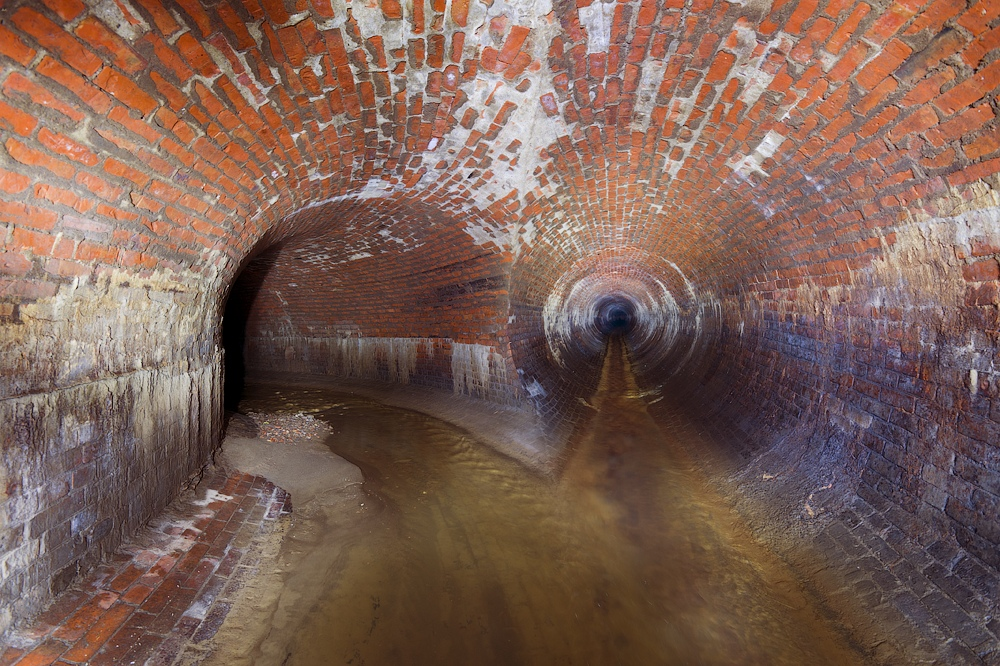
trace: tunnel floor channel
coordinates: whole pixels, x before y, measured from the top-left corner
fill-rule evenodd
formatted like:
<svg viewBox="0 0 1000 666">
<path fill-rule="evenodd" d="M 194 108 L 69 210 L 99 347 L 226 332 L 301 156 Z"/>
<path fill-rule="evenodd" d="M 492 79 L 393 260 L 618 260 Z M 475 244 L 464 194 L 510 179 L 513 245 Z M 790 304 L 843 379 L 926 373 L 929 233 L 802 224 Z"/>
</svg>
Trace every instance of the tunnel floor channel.
<svg viewBox="0 0 1000 666">
<path fill-rule="evenodd" d="M 539 476 L 476 442 L 464 431 L 426 415 L 323 389 L 251 384 L 240 409 L 259 412 L 306 411 L 331 425 L 327 446 L 363 471 L 363 491 L 344 500 L 337 513 L 298 517 L 282 548 L 327 552 L 328 558 L 313 561 L 287 553 L 277 575 L 290 603 L 253 621 L 235 620 L 240 629 L 227 637 L 227 624 L 219 631 L 220 652 L 206 663 L 361 664 L 795 664 L 862 664 L 867 659 L 809 598 L 781 560 L 761 545 L 699 473 L 678 444 L 650 418 L 622 344 L 610 342 L 590 422 L 578 432 L 558 479 Z M 243 661 L 227 651 L 226 643 L 242 648 Z"/>
</svg>

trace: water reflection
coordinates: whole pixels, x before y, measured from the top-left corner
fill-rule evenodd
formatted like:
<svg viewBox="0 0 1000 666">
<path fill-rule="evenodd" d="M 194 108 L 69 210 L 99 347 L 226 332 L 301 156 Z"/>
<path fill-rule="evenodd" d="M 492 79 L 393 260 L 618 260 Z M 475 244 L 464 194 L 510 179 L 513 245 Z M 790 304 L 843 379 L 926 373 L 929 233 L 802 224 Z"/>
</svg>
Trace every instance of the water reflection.
<svg viewBox="0 0 1000 666">
<path fill-rule="evenodd" d="M 315 582 L 324 589 L 317 604 L 307 610 L 294 636 L 283 637 L 287 664 L 394 664 L 858 664 L 865 660 L 812 607 L 787 569 L 754 541 L 682 453 L 682 449 L 650 419 L 630 371 L 626 351 L 615 341 L 609 348 L 591 422 L 579 432 L 558 481 L 534 476 L 513 462 L 474 444 L 466 433 L 430 417 L 323 390 L 252 386 L 243 409 L 309 409 L 332 424 L 331 449 L 363 468 L 367 489 L 377 497 L 379 509 L 370 511 L 361 529 L 343 533 L 347 556 L 338 570 Z"/>
</svg>

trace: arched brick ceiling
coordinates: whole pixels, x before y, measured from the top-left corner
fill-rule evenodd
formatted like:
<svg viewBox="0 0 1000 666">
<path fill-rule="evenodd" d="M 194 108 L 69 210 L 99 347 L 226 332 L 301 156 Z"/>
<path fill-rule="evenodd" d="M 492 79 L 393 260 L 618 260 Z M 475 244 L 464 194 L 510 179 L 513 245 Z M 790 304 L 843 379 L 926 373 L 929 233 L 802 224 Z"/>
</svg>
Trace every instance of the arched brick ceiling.
<svg viewBox="0 0 1000 666">
<path fill-rule="evenodd" d="M 602 2 L 273 2 L 102 3 L 91 10 L 81 2 L 7 3 L 4 9 L 4 56 L 29 69 L 4 78 L 8 194 L 22 194 L 20 173 L 38 166 L 55 176 L 37 208 L 80 207 L 99 219 L 130 218 L 139 233 L 138 254 L 196 265 L 207 247 L 220 249 L 237 262 L 268 228 L 310 203 L 352 195 L 377 203 L 387 196 L 421 201 L 451 212 L 472 240 L 520 255 L 539 242 L 554 279 L 584 251 L 635 246 L 678 262 L 685 272 L 723 286 L 768 268 L 806 265 L 812 273 L 839 273 L 837 262 L 879 245 L 874 240 L 910 206 L 993 171 L 996 135 L 987 82 L 996 81 L 992 3 L 938 2 Z M 38 225 L 44 231 L 73 227 L 38 210 Z M 108 262 L 142 261 L 122 252 Z M 10 204 L 7 219 L 25 210 Z"/>
<path fill-rule="evenodd" d="M 248 265 L 247 272 L 261 272 L 252 282 L 258 285 L 250 327 L 266 326 L 268 320 L 286 319 L 295 334 L 318 337 L 334 334 L 385 337 L 408 337 L 421 333 L 470 341 L 492 342 L 503 327 L 503 321 L 490 321 L 507 308 L 506 299 L 493 303 L 506 288 L 507 272 L 495 248 L 479 246 L 461 230 L 463 222 L 441 209 L 397 197 L 380 201 L 378 206 L 352 199 L 316 205 L 300 211 L 287 224 L 289 236 L 268 238 L 262 256 Z M 479 318 L 455 317 L 456 312 L 469 314 L 486 293 L 487 300 Z"/>
</svg>

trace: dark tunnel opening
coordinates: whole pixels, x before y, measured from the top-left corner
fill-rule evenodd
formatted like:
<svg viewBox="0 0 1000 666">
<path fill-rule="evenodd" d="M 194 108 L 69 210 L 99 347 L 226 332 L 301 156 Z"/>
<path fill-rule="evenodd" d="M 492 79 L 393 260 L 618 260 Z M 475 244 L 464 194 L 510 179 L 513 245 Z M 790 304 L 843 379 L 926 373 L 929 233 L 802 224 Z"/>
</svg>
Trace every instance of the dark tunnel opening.
<svg viewBox="0 0 1000 666">
<path fill-rule="evenodd" d="M 632 331 L 636 322 L 636 316 L 633 305 L 627 301 L 615 299 L 601 305 L 597 313 L 595 325 L 603 336 L 624 335 Z"/>
<path fill-rule="evenodd" d="M 235 411 L 243 394 L 246 372 L 243 350 L 246 332 L 247 315 L 248 311 L 243 302 L 231 296 L 226 305 L 222 323 L 222 344 L 224 351 L 224 408 L 228 411 Z"/>
<path fill-rule="evenodd" d="M 245 352 L 246 334 L 251 310 L 263 286 L 265 279 L 273 267 L 277 257 L 277 249 L 273 248 L 250 260 L 237 276 L 230 289 L 225 305 L 221 328 L 221 341 L 224 352 L 224 379 L 223 402 L 225 411 L 236 411 L 243 397 L 247 374 Z"/>
</svg>

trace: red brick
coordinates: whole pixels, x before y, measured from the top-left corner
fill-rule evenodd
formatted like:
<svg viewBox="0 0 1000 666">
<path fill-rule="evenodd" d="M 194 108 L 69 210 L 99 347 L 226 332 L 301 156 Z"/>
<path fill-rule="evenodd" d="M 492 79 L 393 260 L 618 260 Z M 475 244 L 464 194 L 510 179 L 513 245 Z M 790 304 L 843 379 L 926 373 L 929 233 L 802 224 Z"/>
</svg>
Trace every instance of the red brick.
<svg viewBox="0 0 1000 666">
<path fill-rule="evenodd" d="M 871 90 L 903 63 L 912 52 L 911 48 L 898 40 L 893 40 L 884 47 L 882 51 L 869 62 L 855 77 L 856 82 L 867 90 Z"/>
<path fill-rule="evenodd" d="M 550 116 L 556 115 L 558 112 L 558 106 L 554 96 L 550 93 L 546 93 L 540 97 L 540 102 L 546 114 Z"/>
<path fill-rule="evenodd" d="M 118 220 L 137 221 L 141 219 L 136 213 L 125 210 L 119 207 L 112 207 L 105 204 L 98 204 L 96 210 L 97 214 L 108 218 Z"/>
<path fill-rule="evenodd" d="M 467 26 L 468 16 L 469 0 L 452 0 L 451 5 L 451 17 L 455 24 L 463 28 Z"/>
<path fill-rule="evenodd" d="M 214 32 L 214 28 L 212 20 L 206 12 L 202 3 L 197 0 L 177 0 L 178 4 L 182 7 L 184 11 L 194 22 L 203 37 L 206 37 Z"/>
<path fill-rule="evenodd" d="M 138 154 L 141 145 L 132 140 L 124 138 L 122 135 L 107 128 L 99 128 L 95 131 L 102 137 L 122 150 L 129 153 Z"/>
<path fill-rule="evenodd" d="M 940 169 L 949 168 L 954 164 L 957 154 L 954 148 L 948 148 L 935 156 L 921 158 L 921 163 L 925 168 L 932 169 Z"/>
<path fill-rule="evenodd" d="M 81 202 L 80 198 L 74 193 L 68 190 L 49 184 L 39 183 L 35 185 L 33 193 L 36 201 L 42 200 L 46 200 L 53 203 L 75 208 L 80 212 L 83 212 L 91 207 L 90 203 L 85 201 Z"/>
<path fill-rule="evenodd" d="M 64 277 L 80 277 L 90 275 L 94 272 L 91 266 L 77 262 L 54 258 L 47 261 L 44 268 L 45 272 L 55 276 Z"/>
<path fill-rule="evenodd" d="M 443 65 L 445 54 L 445 36 L 438 34 L 431 34 L 426 39 L 428 51 L 427 54 L 427 66 L 436 69 L 440 69 Z M 375 47 L 376 52 L 381 54 L 383 50 L 380 37 L 377 41 L 373 38 L 371 41 Z M 384 59 L 384 55 L 380 55 L 377 66 L 382 69 L 388 67 Z"/>
<path fill-rule="evenodd" d="M 0 652 L 0 666 L 11 666 L 16 663 L 25 652 L 20 649 L 11 647 L 9 648 L 5 648 L 3 652 Z"/>
<path fill-rule="evenodd" d="M 978 137 L 971 142 L 964 145 L 963 150 L 969 159 L 975 160 L 995 152 L 1000 148 L 1000 131 L 993 129 L 984 132 Z"/>
<path fill-rule="evenodd" d="M 70 178 L 76 173 L 76 169 L 70 164 L 29 147 L 11 138 L 6 141 L 5 146 L 11 157 L 27 166 L 39 166 L 62 178 Z"/>
<path fill-rule="evenodd" d="M 164 205 L 160 202 L 138 192 L 133 191 L 130 195 L 130 200 L 134 206 L 150 211 L 154 213 L 158 213 L 163 210 Z"/>
<path fill-rule="evenodd" d="M 72 258 L 76 250 L 76 240 L 63 236 L 56 239 L 52 250 L 51 257 L 58 259 L 68 259 Z M 67 611 L 66 616 L 68 616 L 71 611 Z"/>
<path fill-rule="evenodd" d="M 49 281 L 22 279 L 14 279 L 10 280 L 0 279 L 0 296 L 11 297 L 34 300 L 48 298 L 54 296 L 58 289 L 57 285 Z"/>
<path fill-rule="evenodd" d="M 873 118 L 869 119 L 857 132 L 858 136 L 867 137 L 872 136 L 894 120 L 899 113 L 899 108 L 894 106 L 889 106 Z"/>
<path fill-rule="evenodd" d="M 955 186 L 975 182 L 993 175 L 1000 171 L 1000 158 L 995 158 L 988 161 L 970 165 L 963 169 L 954 172 L 947 177 L 948 182 Z"/>
<path fill-rule="evenodd" d="M 236 37 L 236 48 L 243 50 L 255 45 L 255 42 L 247 29 L 246 24 L 237 14 L 235 10 L 227 3 L 221 3 L 216 6 L 216 10 L 223 21 Z"/>
<path fill-rule="evenodd" d="M 936 112 L 930 107 L 925 106 L 918 108 L 889 131 L 889 136 L 893 141 L 897 141 L 906 135 L 920 133 L 934 126 L 938 123 L 938 117 Z"/>
<path fill-rule="evenodd" d="M 1000 296 L 998 296 L 998 286 L 996 282 L 986 282 L 969 285 L 966 295 L 965 304 L 970 307 L 995 307 L 1000 301 Z"/>
<path fill-rule="evenodd" d="M 963 266 L 963 276 L 966 281 L 973 282 L 981 282 L 994 281 L 1000 279 L 1000 264 L 994 259 L 985 259 Z"/>
<path fill-rule="evenodd" d="M 736 59 L 734 55 L 724 51 L 718 53 L 712 63 L 706 75 L 705 82 L 713 83 L 721 81 L 727 77 L 730 70 Z"/>
<path fill-rule="evenodd" d="M 949 142 L 962 137 L 977 130 L 994 118 L 994 114 L 989 104 L 983 104 L 978 106 L 968 109 L 950 120 L 927 132 L 926 136 L 932 144 L 939 147 Z"/>
<path fill-rule="evenodd" d="M 992 241 L 982 237 L 972 238 L 971 256 L 976 257 L 981 257 L 1000 254 L 1000 241 Z"/>
<path fill-rule="evenodd" d="M 103 169 L 109 174 L 126 179 L 134 183 L 140 187 L 144 187 L 149 181 L 149 177 L 133 168 L 111 157 L 106 159 Z"/>
<path fill-rule="evenodd" d="M 307 54 L 305 46 L 300 38 L 299 33 L 295 26 L 278 29 L 277 34 L 279 44 L 274 45 L 281 48 L 284 52 L 292 66 L 297 67 L 301 67 Z"/>
<path fill-rule="evenodd" d="M 15 276 L 20 277 L 25 275 L 33 269 L 33 263 L 23 255 L 15 252 L 4 251 L 0 253 L 0 273 L 10 276 Z"/>
<path fill-rule="evenodd" d="M 175 34 L 181 28 L 171 13 L 165 8 L 160 0 L 143 0 L 142 7 L 149 12 L 152 17 L 155 24 L 166 38 Z"/>
<path fill-rule="evenodd" d="M 210 117 L 217 117 L 222 113 L 225 108 L 215 95 L 207 88 L 198 81 L 194 87 L 195 92 L 207 111 Z"/>
<path fill-rule="evenodd" d="M 907 106 L 913 106 L 923 104 L 931 100 L 939 94 L 943 86 L 956 78 L 954 71 L 950 68 L 936 72 L 915 86 L 907 93 L 903 99 L 903 104 Z"/>
<path fill-rule="evenodd" d="M 75 180 L 94 194 L 108 201 L 113 201 L 119 198 L 123 193 L 122 189 L 114 186 L 98 176 L 84 172 L 79 172 L 76 176 Z"/>
<path fill-rule="evenodd" d="M 0 189 L 11 194 L 16 194 L 21 192 L 28 188 L 32 181 L 29 177 L 6 170 L 0 167 Z"/>
<path fill-rule="evenodd" d="M 829 52 L 835 54 L 840 52 L 856 32 L 859 24 L 870 11 L 871 7 L 866 3 L 863 2 L 858 4 L 849 17 L 843 22 L 826 43 L 826 47 Z"/>
<path fill-rule="evenodd" d="M 97 621 L 71 649 L 65 653 L 64 658 L 72 662 L 85 662 L 95 655 L 104 644 L 125 621 L 134 609 L 127 605 L 119 603 L 114 605 L 101 615 Z"/>
<path fill-rule="evenodd" d="M 975 68 L 979 66 L 986 54 L 995 49 L 1000 42 L 1000 26 L 998 26 L 971 43 L 962 53 L 962 60 L 969 66 Z"/>
<path fill-rule="evenodd" d="M 141 604 L 149 595 L 152 591 L 153 588 L 145 585 L 136 584 L 123 594 L 122 599 L 125 603 L 136 605 Z"/>
<path fill-rule="evenodd" d="M 86 10 L 86 5 L 80 0 L 43 0 L 44 4 L 64 21 L 69 22 L 75 19 Z"/>
<path fill-rule="evenodd" d="M 896 91 L 898 84 L 895 79 L 890 77 L 884 80 L 856 104 L 853 108 L 855 112 L 861 115 L 866 115 L 885 101 L 888 95 Z"/>
<path fill-rule="evenodd" d="M 497 56 L 499 61 L 508 64 L 513 63 L 515 58 L 521 49 L 531 30 L 524 26 L 515 25 L 511 29 L 502 47 Z"/>
<path fill-rule="evenodd" d="M 296 27 L 299 33 L 300 38 L 305 45 L 308 52 L 313 55 L 326 56 L 328 53 L 325 44 L 325 40 L 324 36 L 311 18 L 307 18 L 297 23 Z M 384 64 L 379 67 L 382 69 L 386 68 L 384 54 L 384 52 L 379 61 Z"/>
<path fill-rule="evenodd" d="M 4 85 L 4 90 L 8 95 L 20 93 L 29 97 L 33 103 L 42 106 L 56 110 L 71 120 L 77 122 L 82 121 L 85 116 L 78 110 L 55 97 L 52 93 L 36 83 L 15 72 L 9 75 Z"/>
<path fill-rule="evenodd" d="M 866 44 L 862 43 L 857 43 L 847 51 L 830 71 L 827 76 L 833 81 L 840 82 L 844 81 L 857 70 L 858 66 L 866 59 L 868 52 L 868 48 Z"/>
<path fill-rule="evenodd" d="M 98 52 L 110 58 L 115 65 L 126 72 L 134 74 L 144 68 L 145 63 L 119 36 L 112 32 L 100 21 L 92 17 L 88 17 L 81 22 L 75 30 L 76 35 Z"/>
<path fill-rule="evenodd" d="M 181 84 L 185 84 L 194 76 L 194 72 L 173 48 L 158 35 L 150 34 L 145 38 L 151 45 L 157 62 L 168 69 Z M 173 103 L 176 110 L 184 107 L 187 99 L 172 97 L 163 91 L 160 81 L 166 81 L 155 71 L 151 71 L 150 76 L 159 91 Z"/>
<path fill-rule="evenodd" d="M 31 234 L 26 228 L 45 230 L 53 229 L 58 218 L 57 214 L 52 211 L 18 202 L 0 201 L 0 221 L 16 224 L 23 228 L 14 228 L 15 235 L 20 231 Z M 46 247 L 52 247 L 46 240 Z"/>
<path fill-rule="evenodd" d="M 890 38 L 908 21 L 916 14 L 917 8 L 904 5 L 899 2 L 893 2 L 874 22 L 864 36 L 869 40 L 880 43 Z"/>
<path fill-rule="evenodd" d="M 132 79 L 106 66 L 94 80 L 97 85 L 127 106 L 138 111 L 144 116 L 152 112 L 158 105 L 157 101 L 134 83 Z"/>
<path fill-rule="evenodd" d="M 214 76 L 220 72 L 214 62 L 201 44 L 189 33 L 185 33 L 178 38 L 175 44 L 178 51 L 185 61 L 196 71 L 205 76 Z"/>
<path fill-rule="evenodd" d="M 132 561 L 112 579 L 106 586 L 107 589 L 120 593 L 127 589 L 148 570 L 144 567 L 138 566 Z"/>
<path fill-rule="evenodd" d="M 49 149 L 87 166 L 95 166 L 98 162 L 98 158 L 90 149 L 65 136 L 54 133 L 44 126 L 38 133 L 38 140 Z"/>
<path fill-rule="evenodd" d="M 522 74 L 531 62 L 531 58 L 530 55 L 524 52 L 520 52 L 515 58 L 513 63 L 508 67 L 504 73 L 505 80 L 513 80 Z"/>
<path fill-rule="evenodd" d="M 945 23 L 959 14 L 966 6 L 965 0 L 937 0 L 927 5 L 914 19 L 906 30 L 904 35 L 913 35 L 925 31 L 929 34 L 936 34 L 940 33 Z"/>
<path fill-rule="evenodd" d="M 60 62 L 50 57 L 45 57 L 36 68 L 37 72 L 49 78 L 63 87 L 100 114 L 107 113 L 112 104 L 111 98 L 106 94 L 74 71 Z"/>
<path fill-rule="evenodd" d="M 969 6 L 968 10 L 956 22 L 976 36 L 986 31 L 988 25 L 1000 16 L 1000 7 L 996 3 L 989 0 L 981 0 L 973 5 Z"/>
<path fill-rule="evenodd" d="M 934 100 L 933 104 L 943 112 L 949 115 L 961 109 L 974 103 L 1000 86 L 1000 59 L 985 67 Z"/>
<path fill-rule="evenodd" d="M 386 19 L 393 20 L 398 20 L 402 19 L 402 9 L 399 0 L 382 0 L 381 4 L 382 12 Z"/>
<path fill-rule="evenodd" d="M 17 662 L 18 666 L 48 666 L 54 662 L 65 652 L 67 648 L 66 644 L 50 638 L 34 649 L 29 652 Z"/>
<path fill-rule="evenodd" d="M 157 143 L 160 138 L 160 133 L 147 122 L 143 120 L 138 120 L 132 117 L 123 107 L 117 106 L 108 113 L 108 118 L 120 124 L 135 134 L 143 138 L 150 145 Z M 143 160 L 147 159 L 143 156 Z"/>
<path fill-rule="evenodd" d="M 24 66 L 28 66 L 34 58 L 36 51 L 25 44 L 22 39 L 1 24 L 0 26 L 0 54 L 8 57 Z"/>
<path fill-rule="evenodd" d="M 38 123 L 33 117 L 26 113 L 8 105 L 4 102 L 0 100 L 0 127 L 16 133 L 22 136 L 26 136 L 30 135 Z"/>
<path fill-rule="evenodd" d="M 463 57 L 465 34 L 462 32 L 455 32 L 452 36 L 452 42 L 450 56 L 453 63 L 462 63 Z"/>
<path fill-rule="evenodd" d="M 160 180 L 152 180 L 147 190 L 148 193 L 168 203 L 174 203 L 182 197 L 182 191 Z"/>
<path fill-rule="evenodd" d="M 490 46 L 483 49 L 481 56 L 481 65 L 484 70 L 494 72 L 499 72 L 503 70 L 504 66 L 498 59 L 498 52 Z"/>
<path fill-rule="evenodd" d="M 899 70 L 897 74 L 902 81 L 909 82 L 914 82 L 926 76 L 929 70 L 938 67 L 944 59 L 960 50 L 965 43 L 965 39 L 959 31 L 947 30 L 936 35 L 931 43 L 910 57 L 907 61 Z"/>
<path fill-rule="evenodd" d="M 86 240 L 82 240 L 78 243 L 75 257 L 78 261 L 85 262 L 96 261 L 107 264 L 113 264 L 116 260 L 119 252 L 118 248 L 101 245 Z"/>
<path fill-rule="evenodd" d="M 811 19 L 815 15 L 818 4 L 818 0 L 799 0 L 795 10 L 789 18 L 784 27 L 785 31 L 792 34 L 798 34 L 801 32 L 803 23 L 807 20 Z"/>
<path fill-rule="evenodd" d="M 63 62 L 87 76 L 92 76 L 101 68 L 101 61 L 97 56 L 83 46 L 70 34 L 35 10 L 23 6 L 13 14 L 10 19 L 18 29 L 33 36 L 44 48 L 53 53 L 58 54 Z"/>
<path fill-rule="evenodd" d="M 274 23 L 280 25 L 288 22 L 290 17 L 285 7 L 283 0 L 262 0 L 261 4 Z"/>
</svg>

